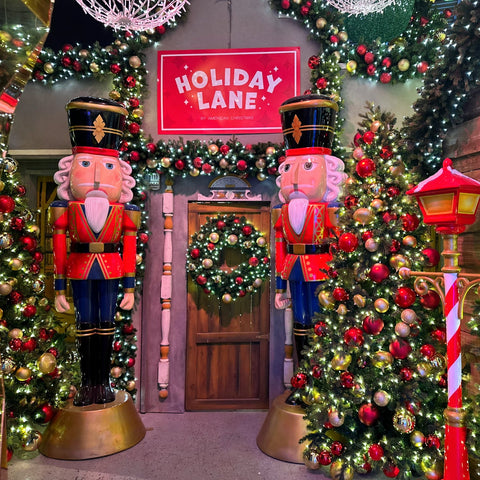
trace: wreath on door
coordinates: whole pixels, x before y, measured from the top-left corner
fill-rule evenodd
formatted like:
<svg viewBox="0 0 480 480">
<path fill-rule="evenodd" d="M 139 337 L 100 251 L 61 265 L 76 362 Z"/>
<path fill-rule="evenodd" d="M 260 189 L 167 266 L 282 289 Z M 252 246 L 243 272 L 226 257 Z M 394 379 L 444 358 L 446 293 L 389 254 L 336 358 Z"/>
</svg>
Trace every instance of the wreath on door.
<svg viewBox="0 0 480 480">
<path fill-rule="evenodd" d="M 261 287 L 265 279 L 270 278 L 270 260 L 267 240 L 254 226 L 246 221 L 246 218 L 232 214 L 213 217 L 207 217 L 206 221 L 192 237 L 187 253 L 187 270 L 193 281 L 201 287 L 205 293 L 217 297 L 225 303 L 230 303 L 239 298 L 255 292 Z M 232 269 L 226 268 L 224 264 L 224 251 L 229 248 L 239 249 L 247 260 Z"/>
</svg>

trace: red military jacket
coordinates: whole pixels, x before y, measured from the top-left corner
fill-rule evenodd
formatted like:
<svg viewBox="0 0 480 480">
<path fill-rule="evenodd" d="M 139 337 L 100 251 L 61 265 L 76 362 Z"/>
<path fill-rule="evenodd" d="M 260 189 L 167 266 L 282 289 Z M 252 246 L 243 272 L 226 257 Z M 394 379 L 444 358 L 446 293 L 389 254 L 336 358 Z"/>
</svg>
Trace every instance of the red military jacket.
<svg viewBox="0 0 480 480">
<path fill-rule="evenodd" d="M 292 280 L 309 282 L 314 281 L 321 281 L 327 278 L 328 264 L 333 258 L 329 250 L 328 238 L 332 237 L 332 230 L 334 226 L 329 219 L 328 207 L 327 203 L 308 203 L 302 230 L 298 235 L 290 224 L 288 212 L 289 204 L 282 204 L 280 215 L 275 225 L 276 270 L 278 279 L 277 284 L 277 290 L 285 289 L 286 284 L 280 280 Z"/>
<path fill-rule="evenodd" d="M 140 218 L 140 212 L 138 208 L 120 203 L 111 203 L 105 223 L 101 231 L 97 234 L 92 230 L 87 221 L 84 202 L 80 201 L 56 201 L 50 207 L 50 221 L 53 231 L 54 270 L 56 281 L 56 290 L 65 290 L 65 282 L 61 280 L 68 278 L 77 280 L 98 279 L 114 279 L 125 277 L 126 283 L 123 287 L 130 288 L 134 286 L 134 281 L 136 262 L 136 233 L 138 229 Z M 67 230 L 70 240 L 71 253 L 67 254 Z M 123 245 L 123 252 L 121 256 L 118 248 L 121 241 Z"/>
</svg>

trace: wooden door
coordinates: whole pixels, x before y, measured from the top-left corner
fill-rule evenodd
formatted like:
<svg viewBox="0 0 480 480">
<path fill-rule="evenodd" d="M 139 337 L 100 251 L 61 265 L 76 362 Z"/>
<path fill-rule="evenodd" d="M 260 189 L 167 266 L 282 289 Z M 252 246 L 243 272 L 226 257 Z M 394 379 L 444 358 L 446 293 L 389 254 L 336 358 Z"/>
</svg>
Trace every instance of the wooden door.
<svg viewBox="0 0 480 480">
<path fill-rule="evenodd" d="M 247 409 L 268 408 L 269 348 L 269 279 L 265 280 L 260 291 L 238 299 L 228 305 L 206 293 L 188 277 L 186 388 L 186 410 Z M 236 214 L 245 218 L 270 241 L 270 208 L 268 204 L 248 202 L 216 203 L 189 203 L 189 237 L 199 230 L 207 218 L 221 214 Z M 225 251 L 225 263 L 231 267 L 245 261 L 240 251 L 232 248 Z"/>
</svg>

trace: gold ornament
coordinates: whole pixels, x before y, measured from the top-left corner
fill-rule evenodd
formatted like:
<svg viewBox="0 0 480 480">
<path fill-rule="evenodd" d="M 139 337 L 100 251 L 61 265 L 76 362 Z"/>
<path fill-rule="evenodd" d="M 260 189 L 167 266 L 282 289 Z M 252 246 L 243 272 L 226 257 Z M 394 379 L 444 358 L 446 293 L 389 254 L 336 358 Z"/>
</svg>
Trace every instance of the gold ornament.
<svg viewBox="0 0 480 480">
<path fill-rule="evenodd" d="M 303 455 L 303 460 L 306 467 L 310 470 L 318 470 L 321 466 L 318 460 L 318 453 L 319 452 L 314 449 L 307 448 L 304 452 Z"/>
<path fill-rule="evenodd" d="M 212 232 L 209 236 L 209 241 L 213 243 L 218 243 L 218 242 L 220 238 L 218 233 L 214 232 Z"/>
<path fill-rule="evenodd" d="M 147 167 L 153 169 L 157 168 L 158 164 L 158 161 L 156 159 L 152 158 L 148 158 L 146 161 L 146 163 Z"/>
<path fill-rule="evenodd" d="M 194 168 L 189 171 L 190 176 L 195 177 L 196 177 L 200 174 L 200 170 L 196 169 L 198 168 Z"/>
<path fill-rule="evenodd" d="M 220 168 L 224 169 L 228 168 L 229 164 L 227 160 L 224 158 L 222 158 L 219 162 L 219 164 Z"/>
<path fill-rule="evenodd" d="M 334 427 L 338 427 L 342 426 L 345 420 L 345 418 L 335 409 L 331 409 L 328 413 L 328 420 Z"/>
<path fill-rule="evenodd" d="M 222 296 L 222 299 L 223 303 L 228 304 L 232 302 L 232 296 L 230 294 L 226 293 Z"/>
<path fill-rule="evenodd" d="M 48 352 L 46 352 L 41 355 L 37 361 L 37 365 L 40 371 L 45 374 L 48 374 L 55 370 L 57 364 L 56 359 L 56 357 L 52 354 Z"/>
<path fill-rule="evenodd" d="M 398 164 L 390 167 L 389 170 L 391 174 L 395 177 L 397 177 L 403 174 L 405 170 L 405 168 L 403 162 L 402 162 Z"/>
<path fill-rule="evenodd" d="M 138 68 L 142 65 L 142 61 L 141 60 L 138 56 L 134 55 L 129 58 L 129 65 L 133 68 Z"/>
<path fill-rule="evenodd" d="M 207 259 L 202 260 L 202 266 L 206 269 L 208 269 L 212 267 L 213 265 L 213 260 L 209 258 L 205 258 Z"/>
<path fill-rule="evenodd" d="M 406 246 L 412 247 L 416 247 L 417 243 L 417 241 L 415 237 L 411 235 L 406 235 L 402 240 L 403 245 Z"/>
<path fill-rule="evenodd" d="M 404 72 L 408 70 L 410 66 L 410 64 L 409 60 L 404 58 L 399 61 L 397 65 L 400 71 Z"/>
<path fill-rule="evenodd" d="M 400 337 L 405 338 L 409 336 L 410 332 L 410 326 L 403 322 L 398 322 L 395 326 L 395 333 Z"/>
<path fill-rule="evenodd" d="M 332 293 L 328 291 L 324 290 L 318 294 L 318 299 L 320 304 L 324 307 L 328 309 L 332 309 L 334 306 L 334 301 Z"/>
<path fill-rule="evenodd" d="M 123 373 L 123 371 L 121 367 L 117 366 L 113 367 L 112 366 L 110 373 L 113 378 L 119 378 Z"/>
<path fill-rule="evenodd" d="M 375 403 L 379 406 L 383 407 L 389 404 L 391 398 L 389 394 L 383 390 L 378 390 L 374 395 L 373 399 Z"/>
<path fill-rule="evenodd" d="M 264 246 L 266 244 L 266 240 L 265 237 L 259 237 L 256 241 L 257 245 L 260 246 Z"/>
<path fill-rule="evenodd" d="M 138 118 L 143 118 L 144 114 L 144 110 L 141 108 L 137 108 L 132 111 L 132 113 L 133 115 Z"/>
<path fill-rule="evenodd" d="M 331 365 L 334 370 L 339 371 L 347 370 L 352 360 L 352 358 L 350 354 L 339 353 L 335 355 L 331 361 Z"/>
<path fill-rule="evenodd" d="M 256 278 L 253 283 L 253 285 L 255 288 L 259 288 L 262 284 L 263 283 L 262 279 L 258 278 Z"/>
<path fill-rule="evenodd" d="M 80 56 L 84 58 L 88 57 L 89 55 L 89 51 L 86 49 L 81 49 L 79 52 L 79 56 Z"/>
<path fill-rule="evenodd" d="M 236 235 L 232 234 L 230 235 L 229 235 L 227 239 L 227 243 L 232 246 L 236 244 L 238 241 L 238 237 Z"/>
<path fill-rule="evenodd" d="M 263 172 L 259 172 L 256 176 L 257 180 L 261 181 L 265 181 L 267 177 Z"/>
<path fill-rule="evenodd" d="M 377 240 L 373 238 L 370 238 L 365 241 L 365 247 L 368 251 L 373 253 L 374 252 L 378 250 L 379 245 Z"/>
<path fill-rule="evenodd" d="M 219 149 L 218 145 L 214 144 L 210 144 L 208 147 L 208 150 L 211 155 L 216 155 L 218 153 Z"/>
<path fill-rule="evenodd" d="M 32 452 L 37 450 L 42 440 L 42 436 L 40 432 L 37 431 L 33 431 L 29 433 L 28 437 L 25 442 L 22 446 L 23 450 L 27 452 Z"/>
<path fill-rule="evenodd" d="M 363 308 L 366 304 L 366 298 L 359 294 L 355 294 L 353 298 L 354 304 L 358 307 Z"/>
<path fill-rule="evenodd" d="M 54 68 L 52 64 L 53 63 L 47 62 L 44 66 L 44 71 L 48 74 L 52 74 L 54 72 Z"/>
<path fill-rule="evenodd" d="M 31 377 L 32 373 L 31 369 L 30 369 L 26 367 L 20 367 L 16 370 L 15 375 L 15 377 L 20 381 L 25 381 L 29 379 Z"/>
<path fill-rule="evenodd" d="M 163 157 L 160 162 L 163 168 L 169 168 L 171 164 L 171 159 L 167 157 Z"/>
<path fill-rule="evenodd" d="M 340 31 L 338 34 L 339 39 L 343 42 L 346 42 L 348 39 L 348 33 L 345 31 Z"/>
<path fill-rule="evenodd" d="M 21 329 L 17 328 L 14 328 L 9 331 L 8 336 L 11 338 L 22 338 L 23 336 L 23 332 Z"/>
<path fill-rule="evenodd" d="M 372 201 L 370 204 L 371 208 L 372 208 L 377 211 L 378 211 L 382 210 L 384 206 L 384 202 L 381 199 L 377 198 L 373 200 Z"/>
<path fill-rule="evenodd" d="M 323 29 L 327 24 L 327 20 L 325 18 L 321 17 L 319 17 L 316 21 L 316 28 L 319 29 Z"/>
<path fill-rule="evenodd" d="M 0 33 L 0 41 L 5 43 L 9 43 L 12 39 L 12 38 L 11 34 L 3 30 L 1 30 Z"/>
<path fill-rule="evenodd" d="M 414 310 L 410 309 L 404 309 L 401 314 L 401 320 L 405 323 L 409 325 L 413 324 L 417 319 L 417 316 Z"/>
<path fill-rule="evenodd" d="M 437 353 L 430 359 L 430 363 L 434 369 L 443 370 L 446 368 L 446 360 L 444 356 L 438 353 Z"/>
<path fill-rule="evenodd" d="M 136 258 L 136 264 L 139 265 L 143 262 L 143 258 L 141 254 L 137 254 L 135 258 Z"/>
<path fill-rule="evenodd" d="M 126 387 L 127 391 L 131 391 L 135 389 L 136 385 L 136 382 L 133 380 L 131 380 L 127 382 Z"/>
<path fill-rule="evenodd" d="M 109 96 L 111 99 L 118 102 L 121 98 L 121 93 L 116 90 L 112 90 L 111 92 L 110 90 Z"/>
<path fill-rule="evenodd" d="M 415 430 L 411 433 L 410 437 L 410 441 L 415 447 L 420 448 L 422 447 L 424 443 L 425 437 L 423 433 L 417 430 Z"/>
<path fill-rule="evenodd" d="M 431 373 L 432 368 L 430 364 L 427 362 L 419 362 L 416 367 L 417 372 L 421 378 L 427 378 Z"/>
<path fill-rule="evenodd" d="M 5 186 L 5 183 L 4 182 L 0 180 L 0 191 L 3 191 Z"/>
<path fill-rule="evenodd" d="M 334 480 L 352 480 L 354 476 L 354 470 L 352 466 L 348 465 L 342 460 L 336 460 L 331 464 L 330 469 L 330 477 Z"/>
<path fill-rule="evenodd" d="M 23 261 L 22 260 L 18 258 L 13 258 L 15 259 L 10 260 L 9 265 L 12 270 L 17 271 L 21 269 L 23 265 Z"/>
<path fill-rule="evenodd" d="M 98 73 L 100 69 L 97 63 L 95 62 L 91 62 L 89 68 L 92 73 Z"/>
<path fill-rule="evenodd" d="M 433 459 L 429 457 L 424 457 L 421 462 L 421 468 L 424 473 L 427 480 L 439 480 L 443 478 L 443 461 L 439 459 Z"/>
<path fill-rule="evenodd" d="M 411 264 L 409 259 L 402 255 L 396 254 L 398 255 L 393 255 L 390 259 L 390 265 L 398 271 L 401 268 L 405 267 L 410 268 Z"/>
<path fill-rule="evenodd" d="M 377 132 L 381 125 L 381 122 L 377 120 L 376 120 L 374 121 L 373 121 L 370 127 L 370 130 L 373 132 Z"/>
<path fill-rule="evenodd" d="M 266 148 L 266 154 L 268 155 L 272 155 L 276 153 L 276 151 L 275 147 L 271 146 L 270 146 Z"/>
<path fill-rule="evenodd" d="M 265 159 L 261 158 L 255 162 L 256 167 L 260 169 L 261 169 L 265 168 L 266 164 Z"/>
<path fill-rule="evenodd" d="M 2 369 L 4 373 L 11 373 L 14 371 L 15 371 L 16 366 L 14 361 L 12 358 L 8 357 L 5 357 L 2 363 Z"/>
<path fill-rule="evenodd" d="M 374 216 L 373 212 L 370 209 L 366 208 L 359 208 L 353 213 L 353 217 L 355 221 L 363 225 L 365 225 L 369 223 L 373 220 Z"/>
<path fill-rule="evenodd" d="M 375 300 L 374 305 L 375 310 L 380 313 L 386 313 L 389 309 L 389 303 L 386 299 L 382 298 L 380 298 Z"/>
<path fill-rule="evenodd" d="M 384 368 L 392 364 L 393 362 L 393 357 L 391 353 L 386 351 L 376 351 L 372 357 L 372 363 L 375 367 L 380 368 Z"/>
<path fill-rule="evenodd" d="M 336 311 L 338 314 L 343 316 L 344 314 L 345 316 L 348 311 L 348 309 L 345 304 L 340 304 L 337 309 Z"/>
<path fill-rule="evenodd" d="M 399 433 L 409 434 L 413 432 L 415 427 L 415 416 L 411 413 L 405 408 L 402 407 L 397 409 L 393 417 L 393 426 Z"/>
</svg>

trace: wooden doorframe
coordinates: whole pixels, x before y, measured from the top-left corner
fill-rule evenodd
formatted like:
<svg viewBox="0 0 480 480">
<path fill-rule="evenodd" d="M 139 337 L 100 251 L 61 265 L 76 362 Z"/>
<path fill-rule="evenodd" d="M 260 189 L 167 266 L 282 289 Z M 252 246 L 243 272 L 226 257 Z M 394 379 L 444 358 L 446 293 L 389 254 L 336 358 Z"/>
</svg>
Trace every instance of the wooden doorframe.
<svg viewBox="0 0 480 480">
<path fill-rule="evenodd" d="M 185 410 L 223 410 L 268 408 L 269 400 L 270 294 L 270 281 L 266 281 L 260 292 L 254 295 L 249 295 L 227 305 L 206 295 L 188 276 L 187 282 L 187 338 L 185 388 Z M 199 230 L 202 216 L 214 216 L 218 214 L 237 214 L 251 220 L 257 230 L 261 231 L 270 243 L 270 220 L 271 208 L 269 202 L 189 202 L 188 215 L 189 237 Z M 218 319 L 231 318 L 233 323 L 239 318 L 238 309 L 245 308 L 246 302 L 255 302 L 249 307 L 254 323 L 253 330 L 235 332 L 225 331 L 221 328 L 205 331 L 205 324 L 216 325 L 212 316 L 218 311 Z M 225 387 L 228 397 L 216 398 L 210 396 L 212 390 L 221 389 L 215 382 L 223 383 L 230 378 L 239 385 Z M 229 397 L 228 394 L 237 387 L 239 391 Z M 205 385 L 199 379 L 211 384 Z M 245 398 L 240 397 L 245 392 Z"/>
</svg>

